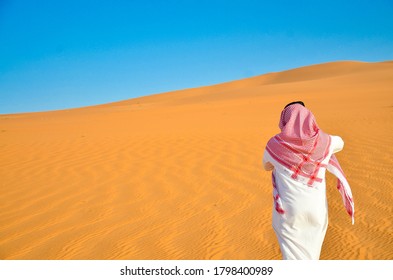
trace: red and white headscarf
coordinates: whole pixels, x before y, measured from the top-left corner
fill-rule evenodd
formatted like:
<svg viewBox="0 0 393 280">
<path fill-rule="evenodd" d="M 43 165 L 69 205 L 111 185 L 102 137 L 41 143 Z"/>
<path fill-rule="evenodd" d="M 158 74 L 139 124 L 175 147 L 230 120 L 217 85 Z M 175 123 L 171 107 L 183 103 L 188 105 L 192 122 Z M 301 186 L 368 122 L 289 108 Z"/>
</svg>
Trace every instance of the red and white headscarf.
<svg viewBox="0 0 393 280">
<path fill-rule="evenodd" d="M 290 171 L 292 179 L 306 183 L 308 186 L 313 187 L 324 180 L 318 177 L 319 168 L 325 168 L 338 178 L 338 182 L 337 187 L 342 197 L 344 205 L 348 213 L 352 218 L 352 225 L 354 222 L 354 204 L 350 187 L 341 168 L 337 159 L 334 154 L 330 158 L 328 164 L 323 164 L 324 159 L 329 155 L 329 150 L 331 142 L 331 137 L 319 129 L 314 116 L 308 109 L 299 104 L 294 104 L 287 107 L 282 111 L 279 124 L 281 132 L 269 140 L 266 147 L 267 151 L 275 161 Z M 279 213 L 284 211 L 280 205 L 280 199 L 276 190 L 274 174 L 272 174 L 273 178 L 274 196 L 276 203 L 276 209 Z"/>
</svg>

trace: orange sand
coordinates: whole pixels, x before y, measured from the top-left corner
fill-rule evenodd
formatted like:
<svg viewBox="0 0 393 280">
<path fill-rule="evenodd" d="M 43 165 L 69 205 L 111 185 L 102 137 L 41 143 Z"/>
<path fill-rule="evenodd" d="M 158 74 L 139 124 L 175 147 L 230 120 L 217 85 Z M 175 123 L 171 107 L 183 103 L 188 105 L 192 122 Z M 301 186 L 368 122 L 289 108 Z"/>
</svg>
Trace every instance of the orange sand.
<svg viewBox="0 0 393 280">
<path fill-rule="evenodd" d="M 98 106 L 68 110 L 28 114 L 0 115 L 0 259 L 281 259 L 279 248 L 271 226 L 272 192 L 270 173 L 262 170 L 261 161 L 264 148 L 268 139 L 278 132 L 278 121 L 281 110 L 286 103 L 300 99 L 313 111 L 321 128 L 328 133 L 343 136 L 345 147 L 338 157 L 351 185 L 355 201 L 356 219 L 354 227 L 343 206 L 332 175 L 328 174 L 329 227 L 321 255 L 321 259 L 393 259 L 393 61 L 379 63 L 339 62 L 315 65 L 213 86 L 172 92 Z"/>
</svg>

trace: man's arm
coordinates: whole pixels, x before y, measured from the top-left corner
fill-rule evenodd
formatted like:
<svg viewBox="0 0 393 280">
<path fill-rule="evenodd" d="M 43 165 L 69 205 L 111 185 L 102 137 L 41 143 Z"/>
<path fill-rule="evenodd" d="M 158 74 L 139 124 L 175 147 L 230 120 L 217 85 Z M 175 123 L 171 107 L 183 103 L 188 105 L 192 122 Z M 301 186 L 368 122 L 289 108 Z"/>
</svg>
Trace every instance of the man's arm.
<svg viewBox="0 0 393 280">
<path fill-rule="evenodd" d="M 269 156 L 270 155 L 268 155 L 266 150 L 265 150 L 263 158 L 263 166 L 266 171 L 270 171 L 274 169 L 273 163 L 272 165 L 268 160 Z"/>
</svg>

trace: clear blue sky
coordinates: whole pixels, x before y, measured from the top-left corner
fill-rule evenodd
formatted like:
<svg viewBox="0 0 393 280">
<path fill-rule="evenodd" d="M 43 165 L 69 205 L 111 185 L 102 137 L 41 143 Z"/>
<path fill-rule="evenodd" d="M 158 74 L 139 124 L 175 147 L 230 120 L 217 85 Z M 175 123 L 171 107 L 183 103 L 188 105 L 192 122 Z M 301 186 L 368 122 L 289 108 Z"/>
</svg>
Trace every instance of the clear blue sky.
<svg viewBox="0 0 393 280">
<path fill-rule="evenodd" d="M 393 60 L 393 0 L 356 1 L 339 1 L 229 0 L 225 1 L 209 0 L 160 1 L 138 0 L 87 1 L 83 0 L 52 1 L 30 0 L 0 0 L 0 113 L 28 112 L 71 108 L 104 103 L 157 93 L 218 83 L 313 64 L 341 60 L 379 61 Z"/>
</svg>

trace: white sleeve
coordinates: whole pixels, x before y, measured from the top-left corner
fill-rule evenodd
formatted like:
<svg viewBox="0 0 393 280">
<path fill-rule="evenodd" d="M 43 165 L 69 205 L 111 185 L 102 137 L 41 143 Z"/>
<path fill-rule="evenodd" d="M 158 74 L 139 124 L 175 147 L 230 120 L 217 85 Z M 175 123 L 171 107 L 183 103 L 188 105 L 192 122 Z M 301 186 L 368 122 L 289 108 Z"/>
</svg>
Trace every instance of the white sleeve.
<svg viewBox="0 0 393 280">
<path fill-rule="evenodd" d="M 341 137 L 337 136 L 331 136 L 332 140 L 333 153 L 336 153 L 342 150 L 344 146 L 344 142 Z"/>
<path fill-rule="evenodd" d="M 269 171 L 274 169 L 274 167 L 272 163 L 271 162 L 270 158 L 271 158 L 269 154 L 266 150 L 265 148 L 263 159 L 263 166 L 265 170 Z"/>
</svg>

